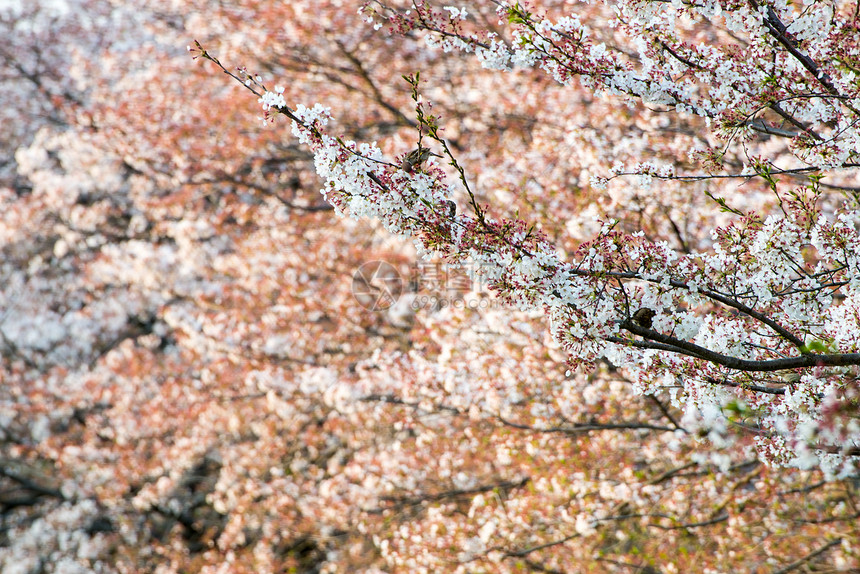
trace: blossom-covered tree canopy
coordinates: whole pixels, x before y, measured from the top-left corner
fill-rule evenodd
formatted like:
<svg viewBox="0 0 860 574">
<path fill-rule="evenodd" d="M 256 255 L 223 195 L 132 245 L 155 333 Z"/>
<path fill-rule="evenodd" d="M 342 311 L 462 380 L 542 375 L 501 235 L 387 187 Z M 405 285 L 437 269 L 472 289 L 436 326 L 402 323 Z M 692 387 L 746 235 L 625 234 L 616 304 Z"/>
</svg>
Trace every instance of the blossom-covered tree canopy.
<svg viewBox="0 0 860 574">
<path fill-rule="evenodd" d="M 857 4 L 843 0 L 767 1 L 554 0 L 445 2 L 36 0 L 0 3 L 0 95 L 5 158 L 0 158 L 0 564 L 2 572 L 755 572 L 860 570 L 860 28 Z"/>
</svg>

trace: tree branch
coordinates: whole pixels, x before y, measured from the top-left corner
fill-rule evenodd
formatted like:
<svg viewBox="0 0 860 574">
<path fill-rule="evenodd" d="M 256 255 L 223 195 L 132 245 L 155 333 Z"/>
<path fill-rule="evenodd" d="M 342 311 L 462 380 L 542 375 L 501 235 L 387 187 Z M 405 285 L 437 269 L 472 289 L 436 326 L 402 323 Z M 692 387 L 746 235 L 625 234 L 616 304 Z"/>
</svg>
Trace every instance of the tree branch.
<svg viewBox="0 0 860 574">
<path fill-rule="evenodd" d="M 608 337 L 607 341 L 625 345 L 631 345 L 669 351 L 697 358 L 732 369 L 743 371 L 766 372 L 801 368 L 820 367 L 828 367 L 860 365 L 860 353 L 828 354 L 815 354 L 809 353 L 794 357 L 766 360 L 747 360 L 715 352 L 695 344 L 642 327 L 626 319 L 620 326 L 626 330 L 647 340 L 639 343 L 617 337 Z M 659 344 L 653 344 L 649 342 L 654 340 Z"/>
<path fill-rule="evenodd" d="M 578 423 L 571 426 L 563 427 L 537 427 L 511 422 L 498 415 L 497 418 L 504 424 L 511 427 L 534 432 L 551 434 L 556 433 L 572 435 L 593 431 L 602 430 L 653 430 L 667 432 L 675 432 L 676 428 L 660 426 L 637 422 L 621 423 Z"/>
<path fill-rule="evenodd" d="M 837 538 L 837 539 L 830 541 L 820 548 L 808 554 L 780 569 L 773 571 L 773 574 L 785 574 L 802 566 L 831 548 L 842 543 L 842 538 Z"/>
<path fill-rule="evenodd" d="M 437 502 L 443 500 L 455 498 L 460 498 L 497 490 L 507 491 L 523 487 L 531 480 L 528 476 L 516 481 L 505 481 L 497 483 L 484 485 L 470 489 L 456 489 L 435 493 L 423 493 L 413 496 L 381 496 L 379 501 L 392 503 L 398 508 L 420 505 L 425 502 Z M 380 514 L 387 509 L 380 507 L 366 510 L 368 514 Z"/>
</svg>

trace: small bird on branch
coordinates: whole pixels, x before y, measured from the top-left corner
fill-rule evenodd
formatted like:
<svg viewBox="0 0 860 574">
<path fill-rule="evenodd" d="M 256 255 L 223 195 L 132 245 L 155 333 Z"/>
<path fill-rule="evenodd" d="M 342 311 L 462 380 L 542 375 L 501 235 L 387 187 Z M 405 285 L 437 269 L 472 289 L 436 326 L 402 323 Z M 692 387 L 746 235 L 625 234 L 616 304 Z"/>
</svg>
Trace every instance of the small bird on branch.
<svg viewBox="0 0 860 574">
<path fill-rule="evenodd" d="M 428 148 L 418 147 L 406 155 L 402 161 L 400 166 L 403 171 L 407 173 L 411 173 L 431 156 L 442 157 L 442 156 L 433 152 Z"/>
<path fill-rule="evenodd" d="M 652 329 L 652 320 L 656 313 L 650 308 L 643 307 L 639 309 L 633 314 L 632 319 L 638 325 L 647 329 Z"/>
</svg>

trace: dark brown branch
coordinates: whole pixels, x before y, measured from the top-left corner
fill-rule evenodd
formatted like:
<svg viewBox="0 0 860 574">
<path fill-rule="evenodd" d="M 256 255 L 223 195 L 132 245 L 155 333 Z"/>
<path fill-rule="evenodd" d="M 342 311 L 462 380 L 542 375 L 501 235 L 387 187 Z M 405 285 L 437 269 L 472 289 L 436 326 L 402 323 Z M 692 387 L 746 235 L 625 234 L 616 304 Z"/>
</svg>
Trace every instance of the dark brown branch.
<svg viewBox="0 0 860 574">
<path fill-rule="evenodd" d="M 856 513 L 848 515 L 823 518 L 808 518 L 792 519 L 792 522 L 799 524 L 828 524 L 838 522 L 850 521 L 853 523 L 860 517 L 860 513 Z"/>
<path fill-rule="evenodd" d="M 655 523 L 648 524 L 647 526 L 665 530 L 687 529 L 708 526 L 726 521 L 728 520 L 729 516 L 728 514 L 724 514 L 715 518 L 700 522 L 682 524 L 670 526 L 665 526 Z"/>
<path fill-rule="evenodd" d="M 661 40 L 658 40 L 659 45 L 668 52 L 677 60 L 688 66 L 688 67 L 700 70 L 705 70 L 702 66 L 695 63 L 681 56 L 667 44 Z"/>
<path fill-rule="evenodd" d="M 788 138 L 795 138 L 799 136 L 801 132 L 796 132 L 770 126 L 763 120 L 756 120 L 754 121 L 749 121 L 745 122 L 752 130 L 769 135 L 773 135 Z"/>
<path fill-rule="evenodd" d="M 357 399 L 362 402 L 381 402 L 385 403 L 405 406 L 417 409 L 423 408 L 421 401 L 408 401 L 394 395 L 372 394 Z M 451 412 L 455 414 L 462 414 L 462 410 L 446 405 L 433 405 L 436 409 Z"/>
<path fill-rule="evenodd" d="M 806 555 L 778 570 L 774 570 L 772 574 L 786 574 L 802 566 L 811 560 L 822 554 L 831 548 L 838 545 L 843 541 L 840 537 L 829 542 L 820 548 Z"/>
<path fill-rule="evenodd" d="M 273 198 L 289 209 L 296 211 L 301 211 L 309 213 L 327 211 L 333 211 L 334 207 L 327 203 L 315 205 L 305 206 L 296 204 L 288 200 L 275 191 L 268 187 L 253 182 L 245 181 L 237 177 L 227 174 L 223 174 L 219 177 L 185 183 L 185 185 L 212 185 L 222 183 L 227 183 L 248 188 L 256 191 L 264 196 Z"/>
<path fill-rule="evenodd" d="M 845 456 L 860 456 L 860 447 L 855 446 L 848 448 L 833 445 L 815 444 L 814 448 L 821 451 L 832 454 L 841 454 Z"/>
<path fill-rule="evenodd" d="M 670 530 L 696 528 L 707 526 L 723 522 L 728 520 L 729 514 L 723 514 L 712 519 L 700 522 L 678 524 L 671 526 L 664 526 L 657 523 L 650 523 L 646 525 L 652 527 L 664 530 Z M 606 521 L 613 521 L 628 520 L 636 518 L 665 518 L 677 523 L 677 519 L 665 514 L 658 514 L 650 513 L 648 514 L 628 514 L 617 516 L 611 516 L 600 519 L 601 522 Z"/>
<path fill-rule="evenodd" d="M 718 292 L 708 289 L 699 289 L 698 292 L 707 297 L 739 311 L 770 327 L 778 334 L 798 348 L 802 354 L 805 349 L 804 342 L 776 321 L 733 298 Z M 637 280 L 655 283 L 662 283 L 661 281 L 646 279 L 634 272 L 609 272 L 604 275 L 617 279 Z M 685 282 L 670 278 L 668 282 L 670 286 L 678 289 L 691 290 Z M 595 274 L 591 270 L 575 269 L 571 271 L 574 275 L 590 277 Z"/>
<path fill-rule="evenodd" d="M 780 395 L 785 395 L 785 388 L 779 388 L 767 387 L 759 385 L 740 383 L 736 383 L 728 381 L 719 381 L 711 377 L 707 377 L 707 382 L 713 385 L 739 388 L 767 394 Z"/>
<path fill-rule="evenodd" d="M 684 465 L 669 470 L 656 477 L 649 482 L 649 484 L 654 485 L 664 482 L 673 478 L 683 471 L 698 465 L 698 462 L 691 462 Z"/>
<path fill-rule="evenodd" d="M 62 500 L 65 500 L 65 497 L 60 490 L 44 486 L 5 468 L 0 467 L 0 475 L 9 479 L 15 482 L 25 489 L 30 491 L 40 496 L 48 496 Z"/>
<path fill-rule="evenodd" d="M 679 424 L 674 418 L 663 403 L 654 395 L 648 395 L 648 398 L 657 405 L 663 416 L 667 418 L 673 425 L 676 429 L 687 433 L 688 431 L 679 425 Z"/>
<path fill-rule="evenodd" d="M 544 565 L 529 559 L 525 559 L 524 562 L 532 571 L 541 572 L 548 574 L 565 574 L 563 571 L 557 570 Z"/>
<path fill-rule="evenodd" d="M 761 372 L 770 372 L 782 370 L 815 367 L 827 367 L 860 365 L 860 353 L 828 354 L 815 354 L 809 353 L 794 357 L 765 360 L 747 360 L 715 352 L 695 344 L 645 328 L 628 320 L 621 324 L 622 328 L 646 340 L 642 342 L 632 341 L 616 337 L 608 337 L 608 341 L 624 345 L 630 345 L 674 352 L 697 358 L 735 370 Z"/>
<path fill-rule="evenodd" d="M 778 493 L 779 496 L 798 493 L 807 493 L 819 488 L 828 484 L 828 482 L 823 480 L 807 486 L 788 490 Z"/>
<path fill-rule="evenodd" d="M 406 126 L 417 127 L 415 122 L 408 117 L 394 105 L 386 101 L 380 90 L 369 74 L 361 60 L 339 40 L 334 41 L 340 51 L 349 61 L 355 69 L 359 77 L 366 83 L 372 94 L 372 99 L 381 106 L 390 112 L 397 119 L 398 123 Z"/>
<path fill-rule="evenodd" d="M 823 141 L 822 137 L 781 108 L 778 103 L 771 103 L 770 108 L 785 120 L 799 129 L 808 134 L 815 139 L 819 141 Z"/>
<path fill-rule="evenodd" d="M 573 435 L 592 431 L 607 430 L 653 430 L 667 432 L 675 432 L 676 428 L 660 426 L 637 422 L 623 423 L 579 423 L 564 427 L 537 427 L 511 422 L 498 415 L 497 419 L 507 426 L 528 431 L 549 434 L 556 434 L 554 433 Z"/>
<path fill-rule="evenodd" d="M 832 95 L 839 98 L 843 97 L 832 81 L 831 77 L 820 69 L 818 65 L 808 56 L 799 50 L 796 42 L 787 36 L 787 28 L 771 6 L 767 6 L 767 17 L 763 19 L 763 23 L 773 37 L 806 68 L 809 73 Z M 846 101 L 844 105 L 856 114 L 860 112 L 856 108 Z M 758 11 L 759 7 L 756 0 L 749 0 L 754 10 Z"/>
<path fill-rule="evenodd" d="M 434 493 L 423 493 L 413 496 L 384 496 L 380 497 L 380 501 L 394 504 L 398 508 L 421 505 L 426 502 L 437 502 L 443 500 L 458 498 L 469 497 L 479 494 L 497 490 L 508 491 L 523 487 L 530 481 L 530 477 L 525 477 L 517 481 L 506 481 L 484 485 L 470 489 L 457 489 Z M 368 514 L 380 514 L 387 509 L 381 507 L 367 510 Z"/>
<path fill-rule="evenodd" d="M 770 34 L 792 54 L 828 92 L 835 96 L 840 96 L 838 89 L 834 86 L 829 75 L 822 72 L 813 60 L 798 50 L 795 42 L 787 37 L 787 28 L 770 5 L 767 8 L 767 17 L 762 21 Z M 755 1 L 751 1 L 755 9 L 759 8 Z"/>
<path fill-rule="evenodd" d="M 522 557 L 534 552 L 554 546 L 562 544 L 572 539 L 581 536 L 578 534 L 573 534 L 563 538 L 532 547 L 519 550 L 506 552 L 506 557 Z"/>
</svg>

